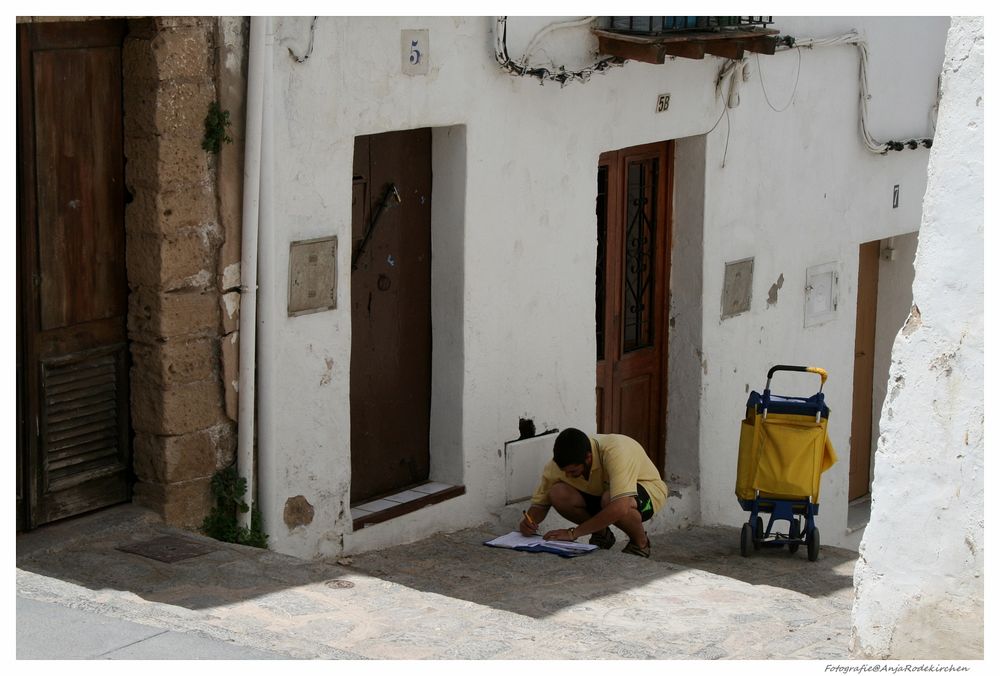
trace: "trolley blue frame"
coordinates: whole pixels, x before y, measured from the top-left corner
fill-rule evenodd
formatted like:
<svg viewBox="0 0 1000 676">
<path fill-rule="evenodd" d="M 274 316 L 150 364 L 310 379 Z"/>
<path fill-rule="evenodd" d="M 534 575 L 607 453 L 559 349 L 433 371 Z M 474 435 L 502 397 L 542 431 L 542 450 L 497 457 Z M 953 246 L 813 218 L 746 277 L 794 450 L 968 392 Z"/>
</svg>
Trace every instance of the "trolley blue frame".
<svg viewBox="0 0 1000 676">
<path fill-rule="evenodd" d="M 788 545 L 793 552 L 802 544 L 807 544 L 810 536 L 816 528 L 814 517 L 819 513 L 819 503 L 812 503 L 809 496 L 800 499 L 769 497 L 761 497 L 759 493 L 752 499 L 737 498 L 743 510 L 750 513 L 748 521 L 753 537 L 753 545 L 755 549 L 762 547 L 781 547 Z M 777 371 L 806 371 L 807 367 L 779 365 L 771 368 L 767 375 L 767 382 L 762 393 L 751 392 L 747 404 L 748 408 L 753 407 L 758 412 L 785 413 L 803 415 L 816 415 L 828 419 L 829 411 L 821 386 L 819 392 L 809 397 L 789 397 L 772 395 L 770 385 L 773 374 Z M 787 521 L 790 527 L 787 533 L 772 532 L 776 521 Z M 761 514 L 771 514 L 761 533 L 757 521 Z M 793 521 L 800 532 L 793 536 L 792 529 Z M 804 529 L 799 522 L 799 517 L 804 517 Z"/>
</svg>

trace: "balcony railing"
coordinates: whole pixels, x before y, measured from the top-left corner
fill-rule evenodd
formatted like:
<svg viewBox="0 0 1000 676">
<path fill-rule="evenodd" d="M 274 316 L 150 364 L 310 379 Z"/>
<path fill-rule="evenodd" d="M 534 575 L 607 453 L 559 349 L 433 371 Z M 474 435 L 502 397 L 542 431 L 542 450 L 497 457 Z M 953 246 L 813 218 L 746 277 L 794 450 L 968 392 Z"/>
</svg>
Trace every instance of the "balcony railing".
<svg viewBox="0 0 1000 676">
<path fill-rule="evenodd" d="M 686 17 L 602 17 L 592 32 L 599 38 L 599 52 L 619 58 L 662 64 L 666 58 L 678 57 L 702 59 L 708 54 L 732 59 L 742 59 L 746 52 L 774 54 L 778 30 L 767 27 L 773 23 L 771 16 Z"/>
<path fill-rule="evenodd" d="M 683 31 L 703 31 L 736 30 L 754 27 L 764 28 L 773 23 L 772 16 L 622 16 L 620 17 L 603 17 L 597 26 L 601 29 L 632 34 L 653 35 Z"/>
</svg>

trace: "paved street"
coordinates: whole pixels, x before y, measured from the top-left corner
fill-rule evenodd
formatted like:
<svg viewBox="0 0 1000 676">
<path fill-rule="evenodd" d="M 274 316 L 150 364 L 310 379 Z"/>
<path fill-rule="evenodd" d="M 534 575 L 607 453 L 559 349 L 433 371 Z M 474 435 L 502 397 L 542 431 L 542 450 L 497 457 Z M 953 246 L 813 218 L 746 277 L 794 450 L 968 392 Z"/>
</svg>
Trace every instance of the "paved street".
<svg viewBox="0 0 1000 676">
<path fill-rule="evenodd" d="M 653 557 L 648 560 L 619 553 L 621 546 L 573 559 L 487 548 L 481 542 L 508 529 L 486 526 L 438 535 L 418 542 L 335 561 L 305 561 L 262 550 L 226 544 L 164 526 L 149 512 L 127 505 L 23 534 L 17 537 L 17 654 L 19 658 L 352 659 L 847 659 L 855 552 L 824 547 L 819 562 L 808 563 L 803 546 L 795 556 L 784 550 L 764 550 L 745 560 L 738 553 L 738 528 L 696 528 L 653 535 Z M 202 553 L 168 563 L 128 551 L 166 537 L 174 550 Z"/>
</svg>

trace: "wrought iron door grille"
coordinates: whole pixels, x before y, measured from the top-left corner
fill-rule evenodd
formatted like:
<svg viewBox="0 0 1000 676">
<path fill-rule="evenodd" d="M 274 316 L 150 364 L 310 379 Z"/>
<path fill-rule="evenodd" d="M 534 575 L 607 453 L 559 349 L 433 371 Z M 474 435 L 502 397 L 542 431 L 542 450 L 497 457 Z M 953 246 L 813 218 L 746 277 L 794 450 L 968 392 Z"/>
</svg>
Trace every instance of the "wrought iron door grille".
<svg viewBox="0 0 1000 676">
<path fill-rule="evenodd" d="M 655 267 L 653 259 L 656 241 L 657 161 L 653 159 L 631 161 L 628 166 L 627 205 L 627 216 L 624 248 L 623 295 L 624 315 L 622 352 L 628 352 L 653 345 L 653 319 L 654 309 L 652 301 L 655 282 Z"/>
</svg>

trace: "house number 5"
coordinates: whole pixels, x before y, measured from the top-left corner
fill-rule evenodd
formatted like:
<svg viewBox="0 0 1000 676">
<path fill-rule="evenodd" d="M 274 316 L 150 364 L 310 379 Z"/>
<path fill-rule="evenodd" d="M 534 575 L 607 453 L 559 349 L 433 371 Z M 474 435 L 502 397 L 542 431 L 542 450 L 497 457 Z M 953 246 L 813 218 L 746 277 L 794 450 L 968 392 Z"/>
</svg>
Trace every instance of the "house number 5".
<svg viewBox="0 0 1000 676">
<path fill-rule="evenodd" d="M 430 38 L 428 29 L 409 29 L 401 31 L 401 65 L 403 73 L 409 75 L 423 75 L 428 73 L 428 66 L 430 58 Z"/>
</svg>

